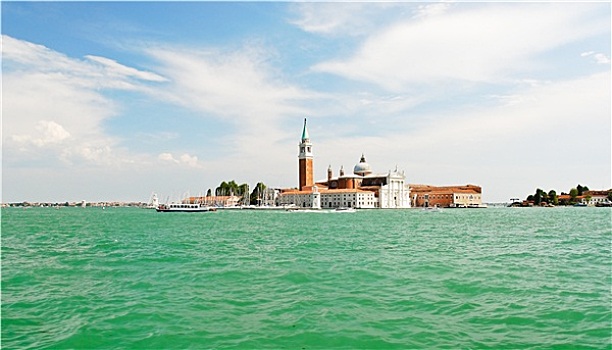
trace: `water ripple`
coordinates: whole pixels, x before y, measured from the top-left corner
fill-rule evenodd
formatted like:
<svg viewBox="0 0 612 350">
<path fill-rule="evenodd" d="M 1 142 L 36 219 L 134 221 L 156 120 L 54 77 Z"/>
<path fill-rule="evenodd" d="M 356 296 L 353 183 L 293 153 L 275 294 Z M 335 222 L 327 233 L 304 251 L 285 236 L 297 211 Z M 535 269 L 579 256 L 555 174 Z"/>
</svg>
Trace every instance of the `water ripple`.
<svg viewBox="0 0 612 350">
<path fill-rule="evenodd" d="M 203 215 L 162 215 L 146 210 L 77 208 L 56 211 L 44 208 L 28 210 L 2 210 L 2 341 L 5 348 L 213 348 L 272 349 L 541 348 L 611 348 L 610 335 L 610 237 L 610 210 L 565 208 L 527 209 L 448 210 L 432 215 L 418 211 L 363 211 L 350 215 L 320 215 L 316 213 L 219 212 Z"/>
</svg>

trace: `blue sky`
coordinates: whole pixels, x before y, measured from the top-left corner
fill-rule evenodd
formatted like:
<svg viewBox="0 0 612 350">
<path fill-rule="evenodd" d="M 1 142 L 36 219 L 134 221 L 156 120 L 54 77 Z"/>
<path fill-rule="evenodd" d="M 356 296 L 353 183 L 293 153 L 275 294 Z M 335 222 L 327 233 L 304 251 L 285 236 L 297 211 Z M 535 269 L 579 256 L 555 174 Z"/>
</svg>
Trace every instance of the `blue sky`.
<svg viewBox="0 0 612 350">
<path fill-rule="evenodd" d="M 579 183 L 594 189 L 611 188 L 610 2 L 571 3 L 561 2 L 526 3 L 404 2 L 379 3 L 215 2 L 2 2 L 2 201 L 62 201 L 147 200 L 152 191 L 175 200 L 187 193 L 200 194 L 226 180 L 284 188 L 297 186 L 297 153 L 303 118 L 307 118 L 314 149 L 315 178 L 325 179 L 327 167 L 352 169 L 363 152 L 376 173 L 397 168 L 406 172 L 408 182 L 434 185 L 475 184 L 482 186 L 484 201 L 493 202 L 525 197 L 537 189 L 566 191 Z"/>
</svg>

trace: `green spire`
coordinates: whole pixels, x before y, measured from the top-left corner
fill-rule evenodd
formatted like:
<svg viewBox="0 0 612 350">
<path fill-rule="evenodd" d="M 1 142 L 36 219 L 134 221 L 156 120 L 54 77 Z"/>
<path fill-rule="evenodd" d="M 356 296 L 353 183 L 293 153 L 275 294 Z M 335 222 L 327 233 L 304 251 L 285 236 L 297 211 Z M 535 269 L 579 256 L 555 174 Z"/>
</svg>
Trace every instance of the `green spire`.
<svg viewBox="0 0 612 350">
<path fill-rule="evenodd" d="M 304 120 L 304 124 L 302 136 L 301 138 L 303 142 L 309 140 L 309 136 L 306 124 L 306 117 Z"/>
</svg>

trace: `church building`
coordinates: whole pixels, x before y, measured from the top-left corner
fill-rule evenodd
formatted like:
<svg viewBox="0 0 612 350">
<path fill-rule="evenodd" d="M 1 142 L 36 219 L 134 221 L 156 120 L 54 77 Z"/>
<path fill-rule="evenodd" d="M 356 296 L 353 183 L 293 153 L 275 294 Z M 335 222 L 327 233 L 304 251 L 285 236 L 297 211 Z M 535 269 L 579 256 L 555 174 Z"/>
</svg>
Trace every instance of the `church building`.
<svg viewBox="0 0 612 350">
<path fill-rule="evenodd" d="M 397 170 L 381 174 L 374 173 L 363 155 L 353 169 L 353 174 L 346 174 L 341 166 L 338 176 L 334 177 L 331 165 L 328 167 L 326 180 L 314 182 L 314 156 L 305 118 L 299 150 L 298 160 L 299 168 L 299 185 L 297 189 L 283 189 L 277 198 L 277 205 L 295 205 L 299 207 L 315 209 L 351 208 L 410 208 L 409 186 L 405 181 L 405 173 Z"/>
</svg>

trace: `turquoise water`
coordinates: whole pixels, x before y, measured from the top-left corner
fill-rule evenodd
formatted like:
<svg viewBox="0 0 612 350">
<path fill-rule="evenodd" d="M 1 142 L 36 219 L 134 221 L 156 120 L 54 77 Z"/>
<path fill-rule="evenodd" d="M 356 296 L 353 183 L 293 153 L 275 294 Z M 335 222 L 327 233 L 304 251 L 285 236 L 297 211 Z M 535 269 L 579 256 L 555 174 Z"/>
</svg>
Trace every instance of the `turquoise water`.
<svg viewBox="0 0 612 350">
<path fill-rule="evenodd" d="M 220 211 L 213 213 L 164 213 L 134 208 L 29 208 L 2 209 L 2 349 L 44 349 L 48 348 L 167 349 L 232 348 L 243 349 L 360 349 L 455 348 L 611 349 L 611 277 L 612 211 L 608 208 L 498 208 L 428 212 L 416 209 L 359 211 L 355 213 Z"/>
</svg>

